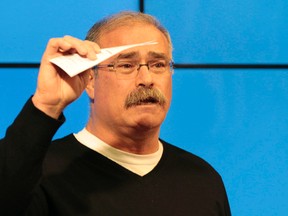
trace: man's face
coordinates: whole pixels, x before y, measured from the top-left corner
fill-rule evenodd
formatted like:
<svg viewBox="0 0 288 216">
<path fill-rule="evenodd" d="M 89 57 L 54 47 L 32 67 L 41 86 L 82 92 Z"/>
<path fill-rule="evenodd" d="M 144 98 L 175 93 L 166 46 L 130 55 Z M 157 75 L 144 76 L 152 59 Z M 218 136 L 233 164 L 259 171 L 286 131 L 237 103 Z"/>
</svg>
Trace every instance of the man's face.
<svg viewBox="0 0 288 216">
<path fill-rule="evenodd" d="M 98 131 L 115 130 L 125 131 L 134 130 L 159 129 L 164 119 L 169 108 L 171 99 L 172 77 L 171 72 L 167 72 L 160 75 L 151 73 L 146 66 L 142 66 L 139 70 L 138 75 L 134 78 L 125 79 L 117 77 L 115 72 L 110 71 L 106 68 L 99 68 L 98 73 L 94 81 L 94 90 L 93 95 L 89 95 L 95 101 L 92 105 L 91 116 L 94 120 L 95 125 Z M 145 64 L 153 61 L 157 58 L 165 58 L 171 60 L 172 56 L 167 40 L 163 34 L 157 29 L 151 25 L 137 24 L 127 27 L 120 27 L 103 35 L 100 39 L 99 43 L 100 47 L 104 48 L 157 40 L 158 44 L 137 47 L 126 50 L 112 57 L 101 64 L 110 64 L 119 61 L 125 60 L 137 62 L 141 64 Z M 127 96 L 141 88 L 141 89 L 149 88 L 152 92 L 154 89 L 160 92 L 165 98 L 166 102 L 161 104 L 157 101 L 151 100 L 151 98 L 141 102 L 136 105 L 127 106 Z"/>
</svg>

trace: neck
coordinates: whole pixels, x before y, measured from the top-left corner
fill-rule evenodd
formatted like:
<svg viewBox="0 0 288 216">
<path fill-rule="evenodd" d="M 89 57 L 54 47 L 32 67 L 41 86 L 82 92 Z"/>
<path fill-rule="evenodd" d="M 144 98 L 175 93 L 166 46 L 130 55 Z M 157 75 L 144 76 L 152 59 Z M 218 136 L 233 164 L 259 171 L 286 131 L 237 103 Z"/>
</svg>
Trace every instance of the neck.
<svg viewBox="0 0 288 216">
<path fill-rule="evenodd" d="M 86 129 L 91 133 L 106 143 L 116 148 L 130 153 L 139 154 L 149 154 L 153 153 L 157 151 L 159 147 L 159 135 L 160 127 L 154 128 L 126 128 L 121 130 L 113 131 L 114 130 L 98 127 L 93 126 L 88 122 Z"/>
</svg>

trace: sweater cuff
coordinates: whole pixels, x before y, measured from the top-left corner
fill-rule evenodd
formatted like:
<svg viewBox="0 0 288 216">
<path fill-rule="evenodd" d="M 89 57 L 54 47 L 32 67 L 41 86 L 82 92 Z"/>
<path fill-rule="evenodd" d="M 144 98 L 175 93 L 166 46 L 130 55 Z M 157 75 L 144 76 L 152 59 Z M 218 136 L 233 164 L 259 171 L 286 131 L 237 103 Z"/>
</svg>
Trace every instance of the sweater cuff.
<svg viewBox="0 0 288 216">
<path fill-rule="evenodd" d="M 34 106 L 33 102 L 32 101 L 32 96 L 31 96 L 22 109 L 12 125 L 13 125 L 14 128 L 20 129 L 19 133 L 21 133 L 30 134 L 32 139 L 33 139 L 34 135 L 39 138 L 40 136 L 42 141 L 43 140 L 49 140 L 51 141 L 53 137 L 61 125 L 65 122 L 65 118 L 63 114 L 63 112 L 58 119 L 55 119 L 47 115 L 43 112 Z"/>
</svg>

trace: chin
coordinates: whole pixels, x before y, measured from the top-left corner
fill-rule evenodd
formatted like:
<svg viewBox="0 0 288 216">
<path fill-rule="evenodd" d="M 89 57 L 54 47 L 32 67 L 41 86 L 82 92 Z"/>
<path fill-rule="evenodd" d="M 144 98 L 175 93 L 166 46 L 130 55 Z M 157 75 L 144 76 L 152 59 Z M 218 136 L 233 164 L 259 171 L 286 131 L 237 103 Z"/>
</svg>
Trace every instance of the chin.
<svg viewBox="0 0 288 216">
<path fill-rule="evenodd" d="M 137 122 L 137 126 L 136 127 L 137 129 L 141 129 L 141 131 L 156 129 L 158 130 L 159 129 L 161 124 L 158 123 L 157 125 L 155 122 L 149 122 L 145 121 L 147 122 Z"/>
<path fill-rule="evenodd" d="M 142 116 L 137 116 L 136 121 L 135 119 L 136 124 L 138 127 L 150 129 L 155 128 L 159 128 L 164 120 L 164 116 L 163 118 L 159 115 L 140 115 Z"/>
<path fill-rule="evenodd" d="M 129 118 L 133 118 L 133 122 L 135 122 L 137 127 L 138 126 L 144 128 L 159 128 L 162 123 L 164 120 L 166 115 L 166 111 L 165 110 L 162 106 L 156 105 L 142 105 L 138 106 L 130 108 L 129 117 Z"/>
</svg>

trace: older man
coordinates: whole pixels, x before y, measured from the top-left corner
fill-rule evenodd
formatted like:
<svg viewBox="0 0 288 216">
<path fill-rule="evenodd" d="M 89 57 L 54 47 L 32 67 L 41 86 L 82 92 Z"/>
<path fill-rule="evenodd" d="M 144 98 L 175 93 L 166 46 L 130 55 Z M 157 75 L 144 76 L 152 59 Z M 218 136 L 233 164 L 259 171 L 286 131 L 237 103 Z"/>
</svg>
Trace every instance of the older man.
<svg viewBox="0 0 288 216">
<path fill-rule="evenodd" d="M 36 92 L 28 101 L 19 115 L 7 131 L 6 135 L 0 144 L 1 182 L 1 211 L 8 215 L 170 215 L 231 215 L 225 189 L 220 176 L 210 165 L 196 156 L 159 139 L 160 127 L 169 109 L 172 92 L 172 43 L 168 32 L 152 16 L 133 12 L 123 12 L 107 18 L 95 24 L 89 32 L 85 41 L 69 36 L 51 39 L 42 57 Z M 75 53 L 90 59 L 95 59 L 101 48 L 139 43 L 156 40 L 157 44 L 134 47 L 115 55 L 96 66 L 72 78 L 49 61 L 55 57 Z M 65 107 L 78 98 L 85 89 L 90 100 L 90 114 L 87 126 L 81 131 L 50 143 L 53 136 L 64 120 L 63 111 Z"/>
</svg>

